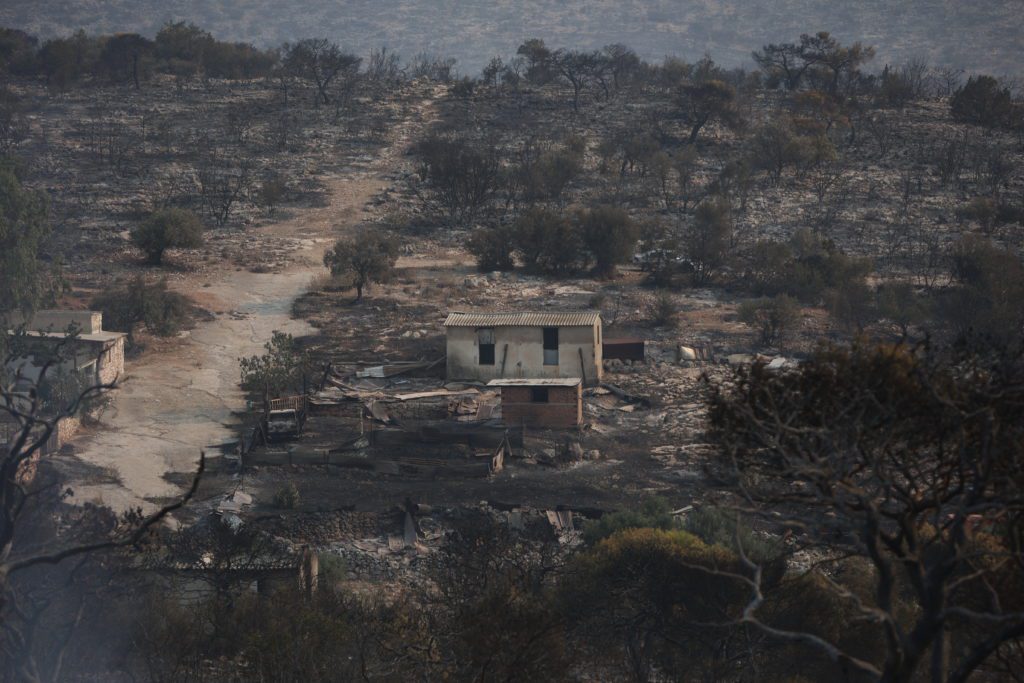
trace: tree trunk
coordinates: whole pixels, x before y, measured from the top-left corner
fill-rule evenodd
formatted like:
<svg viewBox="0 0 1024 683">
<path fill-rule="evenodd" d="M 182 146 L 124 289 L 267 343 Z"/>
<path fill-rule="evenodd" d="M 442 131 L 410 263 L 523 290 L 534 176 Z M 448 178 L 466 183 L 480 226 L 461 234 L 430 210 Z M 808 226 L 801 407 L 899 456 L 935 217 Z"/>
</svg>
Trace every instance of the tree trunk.
<svg viewBox="0 0 1024 683">
<path fill-rule="evenodd" d="M 946 683 L 949 670 L 949 659 L 950 633 L 947 629 L 943 629 L 935 639 L 932 645 L 931 670 L 931 683 Z"/>
<path fill-rule="evenodd" d="M 704 124 L 700 123 L 694 125 L 691 130 L 689 138 L 689 144 L 695 144 L 700 131 Z"/>
</svg>

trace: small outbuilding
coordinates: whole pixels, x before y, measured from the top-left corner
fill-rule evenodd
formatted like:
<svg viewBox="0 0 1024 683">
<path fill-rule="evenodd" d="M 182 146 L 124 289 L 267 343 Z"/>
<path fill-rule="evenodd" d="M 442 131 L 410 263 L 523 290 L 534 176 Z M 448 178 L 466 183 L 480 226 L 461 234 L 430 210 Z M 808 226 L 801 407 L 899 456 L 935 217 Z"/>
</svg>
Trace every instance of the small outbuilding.
<svg viewBox="0 0 1024 683">
<path fill-rule="evenodd" d="M 582 379 L 578 378 L 526 379 L 500 379 L 490 381 L 487 386 L 499 388 L 503 422 L 509 426 L 524 426 L 538 428 L 567 429 L 579 427 L 583 421 L 582 396 Z"/>
<path fill-rule="evenodd" d="M 25 381 L 32 382 L 37 378 L 43 362 L 36 357 L 46 353 L 33 354 L 31 346 L 40 352 L 61 346 L 63 361 L 57 369 L 59 373 L 74 373 L 87 376 L 104 384 L 110 384 L 125 374 L 125 333 L 105 331 L 102 325 L 102 313 L 88 311 L 41 310 L 26 320 L 14 321 L 24 328 L 25 337 L 30 347 L 24 356 L 11 362 L 9 370 L 18 374 Z M 74 330 L 74 336 L 69 335 L 69 330 Z"/>
<path fill-rule="evenodd" d="M 642 362 L 646 359 L 645 340 L 641 338 L 609 338 L 604 341 L 602 352 L 604 360 L 638 361 Z"/>
<path fill-rule="evenodd" d="M 488 381 L 494 379 L 560 378 L 576 378 L 588 386 L 599 383 L 602 377 L 602 321 L 598 311 L 449 313 L 446 320 L 447 378 L 452 381 L 463 380 Z"/>
</svg>

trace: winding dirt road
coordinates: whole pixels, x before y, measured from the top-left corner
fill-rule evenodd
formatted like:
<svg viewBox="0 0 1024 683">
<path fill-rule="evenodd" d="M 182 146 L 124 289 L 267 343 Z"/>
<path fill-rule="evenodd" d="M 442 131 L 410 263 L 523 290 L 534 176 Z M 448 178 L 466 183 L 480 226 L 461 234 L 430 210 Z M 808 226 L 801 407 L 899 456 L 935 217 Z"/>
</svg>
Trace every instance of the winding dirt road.
<svg viewBox="0 0 1024 683">
<path fill-rule="evenodd" d="M 232 270 L 200 288 L 193 282 L 186 291 L 216 314 L 215 319 L 200 323 L 174 351 L 146 355 L 127 366 L 126 377 L 98 425 L 75 441 L 74 455 L 65 464 L 74 494 L 72 501 L 101 503 L 119 512 L 136 506 L 150 511 L 160 502 L 183 492 L 171 479 L 184 482 L 197 465 L 200 450 L 238 438 L 233 412 L 244 408 L 244 397 L 238 386 L 238 358 L 260 352 L 275 329 L 298 335 L 311 331 L 306 322 L 290 319 L 291 303 L 304 292 L 312 276 L 322 271 L 323 252 L 341 234 L 367 216 L 366 202 L 389 184 L 386 176 L 408 145 L 412 128 L 429 119 L 427 99 L 393 130 L 391 144 L 339 174 L 324 179 L 330 197 L 325 207 L 298 210 L 294 218 L 257 229 L 266 236 L 300 241 L 293 266 L 281 272 L 263 274 Z M 110 476 L 96 476 L 99 467 Z"/>
</svg>

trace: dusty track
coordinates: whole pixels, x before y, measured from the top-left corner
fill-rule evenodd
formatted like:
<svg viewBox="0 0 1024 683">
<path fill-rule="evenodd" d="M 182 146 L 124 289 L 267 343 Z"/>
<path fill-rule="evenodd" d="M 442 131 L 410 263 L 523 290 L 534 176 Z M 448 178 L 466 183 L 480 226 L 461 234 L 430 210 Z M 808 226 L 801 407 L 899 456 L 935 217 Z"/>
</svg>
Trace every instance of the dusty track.
<svg viewBox="0 0 1024 683">
<path fill-rule="evenodd" d="M 322 271 L 322 254 L 335 239 L 367 216 L 367 201 L 390 183 L 386 178 L 407 146 L 414 127 L 429 119 L 430 100 L 426 100 L 392 131 L 390 143 L 351 168 L 324 179 L 329 195 L 327 206 L 297 211 L 294 218 L 259 228 L 265 237 L 302 240 L 295 264 L 283 272 L 262 274 L 235 270 L 202 285 L 193 282 L 178 287 L 216 314 L 213 320 L 200 323 L 174 351 L 144 356 L 128 365 L 126 377 L 98 425 L 75 442 L 75 456 L 64 461 L 76 502 L 96 501 L 119 511 L 135 507 L 151 510 L 156 502 L 178 495 L 182 489 L 177 484 L 195 470 L 200 450 L 238 438 L 234 413 L 244 407 L 244 398 L 238 387 L 238 357 L 259 353 L 275 329 L 298 335 L 309 331 L 306 322 L 290 319 L 292 301 L 304 291 L 311 277 Z M 108 473 L 108 477 L 96 476 L 97 467 Z"/>
</svg>

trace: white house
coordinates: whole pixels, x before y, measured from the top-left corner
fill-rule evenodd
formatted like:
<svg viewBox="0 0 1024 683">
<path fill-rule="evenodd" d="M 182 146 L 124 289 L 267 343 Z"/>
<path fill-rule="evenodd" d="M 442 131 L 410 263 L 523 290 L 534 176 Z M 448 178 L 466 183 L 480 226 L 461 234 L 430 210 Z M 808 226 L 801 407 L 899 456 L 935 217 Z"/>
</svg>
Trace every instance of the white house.
<svg viewBox="0 0 1024 683">
<path fill-rule="evenodd" d="M 592 386 L 602 379 L 602 322 L 598 311 L 565 311 L 561 312 L 451 312 L 445 322 L 447 345 L 447 376 L 449 380 L 474 380 L 486 382 L 494 379 L 515 378 L 582 378 L 584 383 Z"/>
</svg>

